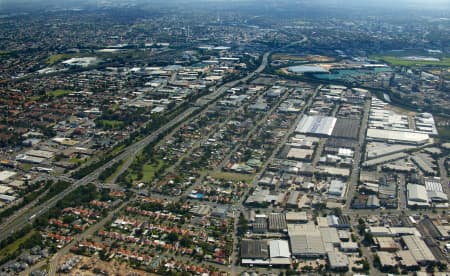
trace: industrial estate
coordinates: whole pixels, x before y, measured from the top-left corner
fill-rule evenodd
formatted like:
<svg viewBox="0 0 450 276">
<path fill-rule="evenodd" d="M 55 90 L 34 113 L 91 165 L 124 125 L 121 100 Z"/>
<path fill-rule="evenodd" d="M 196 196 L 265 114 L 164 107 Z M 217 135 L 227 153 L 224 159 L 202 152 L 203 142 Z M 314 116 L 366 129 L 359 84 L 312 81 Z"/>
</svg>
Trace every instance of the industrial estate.
<svg viewBox="0 0 450 276">
<path fill-rule="evenodd" d="M 103 7 L 84 6 L 82 0 L 74 7 L 46 6 L 23 12 L 12 12 L 14 5 L 0 14 L 0 275 L 423 275 L 449 275 L 450 247 L 449 177 L 450 169 L 450 20 L 448 9 L 434 16 L 432 10 L 406 10 L 421 16 L 373 15 L 377 10 L 342 14 L 332 9 L 288 3 L 265 1 L 266 9 L 251 1 L 232 3 L 166 3 L 153 6 L 106 1 Z"/>
</svg>

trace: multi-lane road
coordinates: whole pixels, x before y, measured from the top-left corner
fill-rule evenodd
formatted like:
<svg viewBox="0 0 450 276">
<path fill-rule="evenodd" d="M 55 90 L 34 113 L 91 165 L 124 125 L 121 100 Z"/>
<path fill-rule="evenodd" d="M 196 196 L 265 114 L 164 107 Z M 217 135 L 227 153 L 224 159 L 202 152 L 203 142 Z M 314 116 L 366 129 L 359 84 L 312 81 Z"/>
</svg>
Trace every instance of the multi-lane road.
<svg viewBox="0 0 450 276">
<path fill-rule="evenodd" d="M 33 220 L 46 212 L 57 204 L 61 200 L 70 193 L 79 187 L 96 181 L 102 172 L 116 162 L 122 160 L 130 159 L 149 144 L 157 140 L 159 136 L 184 121 L 196 111 L 206 108 L 211 104 L 230 88 L 239 84 L 246 82 L 256 76 L 264 70 L 268 63 L 268 58 L 271 52 L 267 52 L 263 56 L 260 66 L 254 71 L 250 73 L 246 76 L 240 79 L 229 82 L 222 85 L 210 94 L 204 96 L 197 101 L 200 105 L 190 107 L 166 124 L 154 132 L 143 139 L 131 145 L 124 150 L 117 156 L 107 163 L 81 179 L 76 181 L 67 189 L 42 204 L 30 208 L 13 219 L 8 221 L 0 226 L 0 241 L 4 240 L 12 234 L 18 231 Z"/>
</svg>

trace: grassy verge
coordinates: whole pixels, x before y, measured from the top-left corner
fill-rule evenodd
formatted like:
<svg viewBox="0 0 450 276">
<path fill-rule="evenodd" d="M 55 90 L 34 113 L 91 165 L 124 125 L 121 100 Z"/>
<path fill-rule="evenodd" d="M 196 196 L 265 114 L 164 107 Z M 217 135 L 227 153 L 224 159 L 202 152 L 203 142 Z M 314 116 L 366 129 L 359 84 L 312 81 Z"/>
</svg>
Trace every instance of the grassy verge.
<svg viewBox="0 0 450 276">
<path fill-rule="evenodd" d="M 70 159 L 69 160 L 70 163 L 78 165 L 81 164 L 86 161 L 85 159 L 81 159 L 74 157 L 73 157 Z"/>
<path fill-rule="evenodd" d="M 142 168 L 142 177 L 141 181 L 144 182 L 150 182 L 154 179 L 156 172 L 160 170 L 164 165 L 164 161 L 160 159 L 155 163 L 149 164 L 145 164 Z"/>
<path fill-rule="evenodd" d="M 208 174 L 214 178 L 232 181 L 243 181 L 249 183 L 253 180 L 254 176 L 253 174 L 244 174 L 225 172 L 217 171 L 218 172 L 214 171 Z"/>
<path fill-rule="evenodd" d="M 58 89 L 56 90 L 47 92 L 47 95 L 53 97 L 59 97 L 75 92 L 71 90 Z"/>
<path fill-rule="evenodd" d="M 2 260 L 7 257 L 12 255 L 19 250 L 22 245 L 35 234 L 35 230 L 31 230 L 31 231 L 22 237 L 16 240 L 12 243 L 0 249 L 0 260 Z"/>
<path fill-rule="evenodd" d="M 101 172 L 98 178 L 101 181 L 105 181 L 109 179 L 113 179 L 114 175 L 117 174 L 120 169 L 123 165 L 124 164 L 124 160 L 121 160 L 116 162 L 109 167 L 105 169 L 105 170 Z"/>
<path fill-rule="evenodd" d="M 124 149 L 125 149 L 125 145 L 121 145 L 116 147 L 111 151 L 110 155 L 113 156 L 117 155 L 118 154 Z"/>
<path fill-rule="evenodd" d="M 74 56 L 70 54 L 54 54 L 49 57 L 46 62 L 48 65 L 52 65 L 56 63 L 65 59 L 68 59 Z"/>
<path fill-rule="evenodd" d="M 99 126 L 104 128 L 111 129 L 117 129 L 121 128 L 124 124 L 123 121 L 115 120 L 101 120 L 97 123 L 99 123 Z"/>
<path fill-rule="evenodd" d="M 107 183 L 111 183 L 114 178 L 117 177 L 118 174 L 122 168 L 125 163 L 126 163 L 128 159 L 123 160 L 125 161 L 119 163 L 117 167 L 116 167 L 114 172 L 108 177 L 106 178 L 105 182 Z"/>
</svg>

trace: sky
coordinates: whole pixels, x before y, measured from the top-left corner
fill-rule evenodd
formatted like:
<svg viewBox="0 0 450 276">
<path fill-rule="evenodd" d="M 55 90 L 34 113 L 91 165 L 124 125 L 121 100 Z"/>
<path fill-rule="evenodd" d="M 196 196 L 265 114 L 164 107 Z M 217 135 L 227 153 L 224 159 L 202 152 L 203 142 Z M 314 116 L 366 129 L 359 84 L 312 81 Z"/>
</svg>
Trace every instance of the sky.
<svg viewBox="0 0 450 276">
<path fill-rule="evenodd" d="M 0 13 L 14 6 L 19 12 L 22 8 L 24 9 L 32 7 L 39 9 L 45 9 L 49 7 L 70 8 L 81 6 L 92 5 L 97 7 L 110 6 L 111 3 L 124 4 L 128 2 L 133 3 L 156 4 L 161 3 L 164 5 L 174 5 L 178 3 L 183 3 L 186 5 L 197 3 L 220 4 L 234 6 L 244 5 L 251 6 L 252 4 L 259 5 L 264 4 L 274 6 L 287 6 L 294 5 L 297 7 L 304 6 L 322 8 L 324 9 L 331 8 L 344 10 L 350 8 L 367 9 L 369 12 L 371 8 L 400 10 L 405 9 L 428 10 L 432 9 L 441 10 L 450 10 L 450 0 L 0 0 Z"/>
</svg>

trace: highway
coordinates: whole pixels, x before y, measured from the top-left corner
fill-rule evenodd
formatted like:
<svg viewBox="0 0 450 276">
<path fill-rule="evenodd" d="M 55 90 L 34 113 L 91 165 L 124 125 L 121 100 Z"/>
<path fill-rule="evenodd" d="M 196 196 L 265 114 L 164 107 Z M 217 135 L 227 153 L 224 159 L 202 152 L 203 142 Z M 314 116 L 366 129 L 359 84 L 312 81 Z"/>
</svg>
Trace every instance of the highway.
<svg viewBox="0 0 450 276">
<path fill-rule="evenodd" d="M 62 199 L 70 193 L 79 187 L 95 181 L 97 180 L 99 175 L 106 169 L 116 162 L 135 155 L 146 146 L 157 139 L 159 135 L 163 133 L 184 120 L 199 108 L 197 107 L 190 107 L 171 121 L 159 129 L 148 136 L 125 149 L 122 153 L 109 162 L 83 178 L 74 182 L 75 183 L 59 194 L 42 204 L 29 209 L 21 215 L 10 221 L 0 229 L 0 241 L 4 240 L 11 234 L 19 230 L 29 222 L 29 218 L 34 215 L 37 217 L 41 215 L 54 206 Z"/>
<path fill-rule="evenodd" d="M 129 146 L 120 154 L 107 163 L 81 179 L 76 181 L 67 189 L 45 202 L 29 209 L 13 219 L 2 225 L 0 229 L 0 241 L 4 240 L 12 234 L 23 228 L 26 224 L 30 223 L 30 217 L 33 216 L 33 220 L 40 216 L 53 207 L 61 200 L 80 186 L 86 185 L 97 180 L 100 174 L 106 169 L 115 163 L 121 160 L 130 159 L 132 160 L 135 155 L 149 144 L 157 140 L 159 135 L 174 127 L 185 120 L 197 110 L 206 108 L 230 88 L 239 84 L 247 81 L 254 77 L 265 69 L 268 63 L 268 58 L 271 52 L 267 52 L 263 56 L 260 66 L 255 71 L 240 79 L 223 84 L 212 93 L 204 96 L 197 101 L 197 103 L 201 103 L 200 106 L 196 106 L 190 107 L 182 113 L 156 131 L 139 141 Z"/>
</svg>

